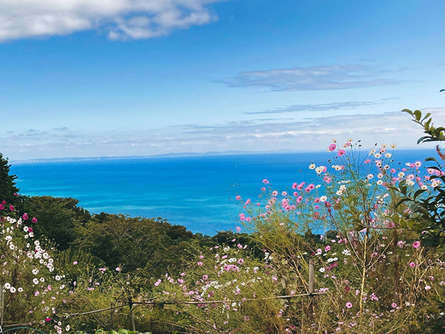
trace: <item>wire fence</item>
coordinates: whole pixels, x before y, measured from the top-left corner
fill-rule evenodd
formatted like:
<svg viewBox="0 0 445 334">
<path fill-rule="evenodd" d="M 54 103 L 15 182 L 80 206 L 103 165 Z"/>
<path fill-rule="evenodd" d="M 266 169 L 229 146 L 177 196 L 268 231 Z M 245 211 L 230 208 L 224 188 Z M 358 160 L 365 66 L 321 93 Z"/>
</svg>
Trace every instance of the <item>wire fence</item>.
<svg viewBox="0 0 445 334">
<path fill-rule="evenodd" d="M 312 297 L 326 294 L 326 292 L 317 292 L 313 289 L 315 284 L 314 265 L 312 259 L 309 262 L 308 292 L 306 293 L 285 295 L 264 297 L 256 298 L 230 299 L 206 301 L 186 301 L 170 300 L 161 301 L 157 300 L 135 301 L 131 301 L 106 308 L 99 309 L 82 312 L 57 314 L 55 316 L 59 318 L 69 319 L 70 318 L 117 310 L 129 307 L 132 326 L 132 330 L 135 331 L 134 310 L 133 305 L 142 306 L 157 306 L 162 307 L 165 305 L 207 305 L 248 302 L 281 299 L 289 299 L 301 297 Z M 5 312 L 4 303 L 4 290 L 0 288 L 0 334 L 11 332 L 12 330 L 27 329 L 40 333 L 47 334 L 41 330 L 31 327 L 39 322 L 39 321 L 18 323 L 4 323 L 4 316 Z"/>
</svg>

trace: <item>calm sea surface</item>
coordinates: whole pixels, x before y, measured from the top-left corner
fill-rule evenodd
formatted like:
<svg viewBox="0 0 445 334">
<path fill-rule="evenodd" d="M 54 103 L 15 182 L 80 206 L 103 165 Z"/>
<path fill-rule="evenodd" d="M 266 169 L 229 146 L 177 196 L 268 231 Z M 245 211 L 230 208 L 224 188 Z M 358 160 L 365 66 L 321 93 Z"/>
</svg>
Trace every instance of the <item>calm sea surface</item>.
<svg viewBox="0 0 445 334">
<path fill-rule="evenodd" d="M 57 162 L 16 163 L 12 165 L 12 173 L 18 175 L 17 184 L 22 194 L 34 196 L 48 195 L 59 197 L 72 197 L 78 199 L 81 206 L 94 213 L 123 213 L 131 216 L 158 217 L 166 218 L 170 223 L 183 225 L 194 232 L 212 234 L 222 230 L 234 230 L 241 207 L 234 199 L 237 194 L 254 199 L 259 196 L 263 178 L 268 178 L 276 190 L 288 190 L 293 182 L 318 180 L 312 171 L 307 169 L 310 162 L 327 164 L 327 160 L 334 155 L 327 153 L 293 153 L 291 154 L 267 154 L 156 158 L 85 160 Z M 399 151 L 394 154 L 394 158 L 399 161 L 407 161 L 422 160 L 426 157 L 432 155 L 432 151 Z"/>
</svg>

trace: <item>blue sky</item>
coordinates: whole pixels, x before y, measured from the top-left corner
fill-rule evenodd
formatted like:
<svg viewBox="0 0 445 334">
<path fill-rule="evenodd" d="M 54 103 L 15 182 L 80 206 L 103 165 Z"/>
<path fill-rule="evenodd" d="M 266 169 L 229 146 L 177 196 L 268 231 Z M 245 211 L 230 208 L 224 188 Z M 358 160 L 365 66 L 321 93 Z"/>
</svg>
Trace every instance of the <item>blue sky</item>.
<svg viewBox="0 0 445 334">
<path fill-rule="evenodd" d="M 432 111 L 438 122 L 445 117 L 445 94 L 438 93 L 445 85 L 444 0 L 347 1 L 295 0 L 66 0 L 0 0 L 0 116 L 2 120 L 0 150 L 13 160 L 66 157 L 145 155 L 189 152 L 262 151 L 303 151 L 324 150 L 331 139 L 362 139 L 371 145 L 376 141 L 397 144 L 402 147 L 413 147 L 420 132 L 400 110 L 406 107 Z"/>
</svg>

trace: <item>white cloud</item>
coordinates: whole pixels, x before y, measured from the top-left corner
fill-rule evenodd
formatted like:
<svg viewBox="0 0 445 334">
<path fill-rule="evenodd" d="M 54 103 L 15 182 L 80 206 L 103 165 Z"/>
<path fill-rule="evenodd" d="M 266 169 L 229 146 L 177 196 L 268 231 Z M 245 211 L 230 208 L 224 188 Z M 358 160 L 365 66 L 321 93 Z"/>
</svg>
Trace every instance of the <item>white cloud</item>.
<svg viewBox="0 0 445 334">
<path fill-rule="evenodd" d="M 338 65 L 320 66 L 300 67 L 242 72 L 231 78 L 221 81 L 230 87 L 261 87 L 276 91 L 295 91 L 318 90 L 329 90 L 346 89 L 366 87 L 372 87 L 397 84 L 401 82 L 387 77 L 388 71 L 360 64 L 336 64 Z"/>
<path fill-rule="evenodd" d="M 245 112 L 245 114 L 250 115 L 271 114 L 275 114 L 290 113 L 304 111 L 331 111 L 338 110 L 373 106 L 382 102 L 380 101 L 345 101 L 341 102 L 337 102 L 317 104 L 301 104 L 275 108 L 263 111 Z"/>
<path fill-rule="evenodd" d="M 202 25 L 210 22 L 215 19 L 207 6 L 211 3 L 218 2 L 223 0 L 0 0 L 0 41 L 40 36 L 63 35 L 86 30 L 97 29 L 104 32 L 112 39 L 135 39 L 150 38 L 165 35 L 176 29 L 184 29 L 194 25 Z"/>
<path fill-rule="evenodd" d="M 361 139 L 365 147 L 372 147 L 375 143 L 384 144 L 396 144 L 399 148 L 432 148 L 437 143 L 417 145 L 416 141 L 422 134 L 422 129 L 411 121 L 409 115 L 398 111 L 381 114 L 343 115 L 296 120 L 255 120 L 234 122 L 212 125 L 186 125 L 160 129 L 154 129 L 117 131 L 107 130 L 91 132 L 66 128 L 58 128 L 45 130 L 31 129 L 24 131 L 0 134 L 1 152 L 13 160 L 24 160 L 42 158 L 155 155 L 159 154 L 221 152 L 239 151 L 247 152 L 325 151 L 327 146 L 335 137 L 341 143 L 350 138 L 354 140 Z M 445 116 L 445 108 L 423 110 L 431 112 L 438 125 Z"/>
</svg>

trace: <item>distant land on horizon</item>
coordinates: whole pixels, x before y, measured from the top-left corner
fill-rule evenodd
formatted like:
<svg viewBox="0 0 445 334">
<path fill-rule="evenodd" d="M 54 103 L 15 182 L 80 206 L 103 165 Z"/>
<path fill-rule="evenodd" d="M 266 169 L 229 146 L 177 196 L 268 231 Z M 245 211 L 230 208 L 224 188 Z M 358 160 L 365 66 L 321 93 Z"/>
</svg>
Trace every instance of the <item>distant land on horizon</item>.
<svg viewBox="0 0 445 334">
<path fill-rule="evenodd" d="M 248 155 L 252 155 L 297 154 L 308 154 L 312 153 L 316 154 L 325 153 L 330 153 L 327 151 L 313 150 L 315 151 L 225 151 L 219 152 L 215 151 L 203 152 L 204 153 L 196 152 L 170 153 L 161 154 L 145 155 L 113 156 L 102 156 L 80 157 L 71 157 L 49 158 L 29 159 L 9 160 L 10 163 L 16 164 L 39 163 L 64 162 L 87 161 L 121 160 L 143 159 L 172 158 L 202 157 L 221 156 Z M 422 146 L 417 148 L 396 148 L 395 150 L 404 152 L 415 151 L 428 151 L 434 148 Z M 367 149 L 362 149 L 361 152 L 367 151 Z"/>
</svg>

